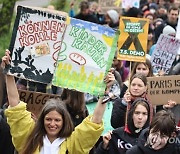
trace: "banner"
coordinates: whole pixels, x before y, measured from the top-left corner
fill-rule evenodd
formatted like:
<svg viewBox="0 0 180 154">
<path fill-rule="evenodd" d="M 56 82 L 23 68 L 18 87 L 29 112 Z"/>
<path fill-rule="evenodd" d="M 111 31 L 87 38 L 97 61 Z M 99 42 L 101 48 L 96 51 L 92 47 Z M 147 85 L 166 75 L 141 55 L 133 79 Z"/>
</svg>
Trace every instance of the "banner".
<svg viewBox="0 0 180 154">
<path fill-rule="evenodd" d="M 63 48 L 59 53 L 59 57 L 64 57 L 64 59 L 58 58 L 57 65 L 53 78 L 52 85 L 58 86 L 71 89 L 75 89 L 79 91 L 86 92 L 96 96 L 104 94 L 105 86 L 103 79 L 110 68 L 112 64 L 112 61 L 114 57 L 117 46 L 118 33 L 111 28 L 80 20 L 75 19 L 70 17 L 66 30 L 63 41 Z"/>
<path fill-rule="evenodd" d="M 158 40 L 155 48 L 152 54 L 151 59 L 151 63 L 153 68 L 153 72 L 156 73 L 157 73 L 161 70 L 162 70 L 166 73 L 164 74 L 168 74 L 170 69 L 179 49 L 180 45 L 180 40 L 177 39 L 173 37 L 167 35 L 161 34 Z"/>
<path fill-rule="evenodd" d="M 166 76 L 152 77 L 148 77 L 148 97 L 150 100 L 152 104 L 157 105 L 167 104 L 168 102 L 168 100 L 176 101 L 176 103 L 180 104 L 180 75 L 175 75 L 173 76 Z"/>
<path fill-rule="evenodd" d="M 134 7 L 139 8 L 140 6 L 140 1 L 138 0 L 122 0 L 122 8 L 127 9 Z"/>
<path fill-rule="evenodd" d="M 53 98 L 57 99 L 58 97 L 60 100 L 60 96 L 51 94 L 37 92 L 22 90 L 18 90 L 19 94 L 20 100 L 26 103 L 27 103 L 27 110 L 33 113 L 37 116 L 38 116 L 42 109 L 48 99 Z"/>
<path fill-rule="evenodd" d="M 12 59 L 8 74 L 13 75 L 20 78 L 36 81 L 43 83 L 50 83 L 52 79 L 53 74 L 55 67 L 55 63 L 57 59 L 57 54 L 61 48 L 61 44 L 66 25 L 66 16 L 62 13 L 55 11 L 52 13 L 47 11 L 24 7 L 18 6 L 17 10 L 17 14 L 12 35 L 12 37 L 9 49 L 12 53 Z"/>
<path fill-rule="evenodd" d="M 99 8 L 100 6 L 101 12 L 99 13 L 106 14 L 107 12 L 107 11 L 112 9 L 117 11 L 117 12 L 121 14 L 121 0 L 98 0 Z"/>
<path fill-rule="evenodd" d="M 120 60 L 134 61 L 139 62 L 145 62 L 146 58 L 147 45 L 148 31 L 149 21 L 148 19 L 140 18 L 125 17 L 121 17 L 120 20 L 120 24 L 119 28 L 120 30 L 120 34 L 118 42 L 118 57 L 116 57 Z"/>
</svg>

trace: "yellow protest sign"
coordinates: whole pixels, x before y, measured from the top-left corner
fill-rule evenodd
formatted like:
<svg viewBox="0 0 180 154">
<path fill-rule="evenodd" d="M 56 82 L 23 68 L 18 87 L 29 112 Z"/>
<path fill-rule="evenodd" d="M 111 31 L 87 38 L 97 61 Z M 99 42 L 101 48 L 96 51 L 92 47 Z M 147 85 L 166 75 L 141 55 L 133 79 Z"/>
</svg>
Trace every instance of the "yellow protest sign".
<svg viewBox="0 0 180 154">
<path fill-rule="evenodd" d="M 119 28 L 120 30 L 120 34 L 118 42 L 118 57 L 116 57 L 120 60 L 124 60 L 140 62 L 144 62 L 146 58 L 147 44 L 148 33 L 149 21 L 148 19 L 140 18 L 125 17 L 121 17 L 120 20 L 120 24 Z"/>
</svg>

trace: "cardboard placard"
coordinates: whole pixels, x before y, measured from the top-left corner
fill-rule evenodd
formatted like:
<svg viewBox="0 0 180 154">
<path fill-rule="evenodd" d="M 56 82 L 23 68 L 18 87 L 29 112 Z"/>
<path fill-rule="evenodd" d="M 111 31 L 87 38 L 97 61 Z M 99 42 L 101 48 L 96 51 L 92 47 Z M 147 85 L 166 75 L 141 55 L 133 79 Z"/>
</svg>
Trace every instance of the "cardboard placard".
<svg viewBox="0 0 180 154">
<path fill-rule="evenodd" d="M 180 104 L 180 75 L 174 75 L 172 76 L 166 76 L 152 77 L 148 77 L 148 97 L 150 100 L 152 104 L 157 105 L 167 104 L 168 100 L 172 100 L 178 102 L 176 103 Z"/>
<path fill-rule="evenodd" d="M 166 73 L 164 74 L 168 74 L 174 60 L 176 56 L 180 46 L 180 40 L 173 37 L 167 35 L 161 34 L 159 38 L 155 48 L 152 54 L 151 59 L 151 63 L 153 68 L 153 72 L 156 73 L 157 73 L 161 70 L 162 70 Z"/>
<path fill-rule="evenodd" d="M 140 18 L 125 17 L 121 17 L 120 20 L 120 27 L 119 25 L 120 30 L 120 34 L 118 42 L 118 50 L 119 50 L 117 58 L 120 60 L 134 61 L 139 62 L 145 62 L 146 58 L 147 47 L 147 43 L 148 31 L 149 21 L 148 19 Z"/>
<path fill-rule="evenodd" d="M 60 96 L 59 95 L 55 95 L 51 94 L 43 93 L 31 91 L 22 90 L 18 90 L 20 98 L 20 100 L 26 103 L 27 103 L 27 110 L 33 113 L 37 116 L 38 116 L 42 109 L 48 99 L 53 98 L 57 99 L 58 97 L 60 100 Z"/>
</svg>

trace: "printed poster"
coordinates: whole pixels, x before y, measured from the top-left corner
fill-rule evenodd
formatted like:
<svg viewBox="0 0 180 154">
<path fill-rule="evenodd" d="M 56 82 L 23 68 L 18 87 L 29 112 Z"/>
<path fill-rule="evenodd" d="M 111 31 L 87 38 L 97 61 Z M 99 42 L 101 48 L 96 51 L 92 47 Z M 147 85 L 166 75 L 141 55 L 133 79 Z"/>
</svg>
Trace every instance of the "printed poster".
<svg viewBox="0 0 180 154">
<path fill-rule="evenodd" d="M 44 83 L 51 83 L 54 71 L 58 53 L 60 49 L 62 42 L 62 37 L 64 33 L 66 25 L 65 23 L 66 17 L 65 15 L 62 15 L 58 12 L 53 13 L 46 11 L 30 8 L 18 6 L 17 10 L 17 14 L 12 35 L 11 43 L 9 49 L 12 53 L 12 57 L 11 66 L 8 73 L 17 77 L 25 79 L 39 82 Z"/>
<path fill-rule="evenodd" d="M 118 42 L 118 57 L 116 57 L 120 60 L 134 61 L 139 62 L 145 62 L 146 59 L 147 45 L 148 32 L 149 20 L 147 19 L 141 18 L 125 17 L 121 17 L 120 20 L 120 24 L 119 28 L 120 30 L 120 34 Z"/>
<path fill-rule="evenodd" d="M 180 40 L 168 35 L 161 34 L 157 42 L 157 44 L 152 54 L 151 59 L 151 63 L 153 68 L 153 72 L 156 73 L 157 73 L 161 70 L 162 70 L 166 73 L 164 74 L 168 74 L 170 69 L 179 49 L 180 45 Z"/>
<path fill-rule="evenodd" d="M 65 57 L 63 59 L 58 58 L 57 65 L 54 75 L 52 83 L 53 85 L 71 89 L 75 89 L 83 92 L 87 92 L 93 95 L 100 95 L 104 94 L 105 86 L 103 80 L 106 74 L 111 67 L 114 56 L 117 46 L 118 33 L 112 29 L 108 27 L 103 26 L 88 22 L 71 18 L 69 18 L 69 22 L 67 26 L 66 31 L 64 36 L 62 49 L 59 54 L 59 57 Z"/>
</svg>

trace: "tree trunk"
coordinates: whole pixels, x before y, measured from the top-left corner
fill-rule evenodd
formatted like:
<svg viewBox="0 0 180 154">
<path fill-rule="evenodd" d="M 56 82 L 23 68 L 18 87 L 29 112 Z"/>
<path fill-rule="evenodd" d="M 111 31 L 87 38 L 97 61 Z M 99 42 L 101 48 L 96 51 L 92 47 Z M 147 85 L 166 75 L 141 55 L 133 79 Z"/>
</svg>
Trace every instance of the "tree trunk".
<svg viewBox="0 0 180 154">
<path fill-rule="evenodd" d="M 11 23 L 11 21 L 13 14 L 15 4 L 16 0 L 3 0 L 2 7 L 0 11 L 0 35 L 4 34 L 8 32 L 9 32 Z"/>
</svg>

